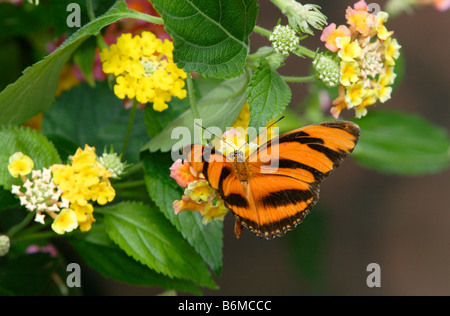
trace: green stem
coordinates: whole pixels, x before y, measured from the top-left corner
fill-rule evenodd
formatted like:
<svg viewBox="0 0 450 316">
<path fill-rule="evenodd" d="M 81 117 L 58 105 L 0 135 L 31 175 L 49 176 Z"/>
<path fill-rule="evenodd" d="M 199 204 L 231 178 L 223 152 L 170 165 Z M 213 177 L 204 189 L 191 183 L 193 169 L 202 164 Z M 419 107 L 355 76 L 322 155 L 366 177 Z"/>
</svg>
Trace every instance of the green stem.
<svg viewBox="0 0 450 316">
<path fill-rule="evenodd" d="M 86 232 L 83 232 L 78 230 L 70 233 L 66 235 L 59 235 L 54 232 L 55 231 L 49 230 L 45 230 L 47 231 L 44 231 L 28 234 L 21 235 L 14 239 L 14 242 L 18 241 L 31 240 L 36 240 L 52 238 L 62 238 L 78 236 L 82 236 L 86 234 Z M 88 232 L 99 232 L 103 230 L 105 228 L 101 227 L 95 227 L 95 226 Z"/>
<path fill-rule="evenodd" d="M 303 55 L 308 57 L 312 59 L 315 59 L 317 52 L 309 49 L 300 45 L 297 45 L 296 48 L 295 53 L 299 56 L 301 57 Z"/>
<path fill-rule="evenodd" d="M 143 172 L 143 166 L 142 162 L 139 162 L 126 169 L 125 173 L 122 178 L 126 178 L 135 174 L 138 173 L 142 174 Z"/>
<path fill-rule="evenodd" d="M 96 39 L 97 45 L 101 52 L 104 48 L 109 49 L 109 47 L 101 34 L 102 33 L 100 33 L 96 35 Z M 95 13 L 93 9 L 92 0 L 86 0 L 87 11 L 90 21 L 93 21 L 95 18 Z"/>
<path fill-rule="evenodd" d="M 138 100 L 137 102 L 136 97 L 133 101 L 133 104 L 131 110 L 129 119 L 126 133 L 122 149 L 121 154 L 121 158 L 123 159 L 125 152 L 127 148 L 133 125 L 136 112 L 137 108 Z"/>
<path fill-rule="evenodd" d="M 42 232 L 39 232 L 30 234 L 22 235 L 21 235 L 14 239 L 14 242 L 18 241 L 31 240 L 35 240 L 46 239 L 54 237 L 58 237 L 60 235 L 58 235 L 53 231 L 46 231 Z"/>
<path fill-rule="evenodd" d="M 270 0 L 274 5 L 278 7 L 283 14 L 285 14 L 288 6 L 288 2 L 285 0 Z"/>
<path fill-rule="evenodd" d="M 254 61 L 264 57 L 268 57 L 270 55 L 274 53 L 274 50 L 271 48 L 266 51 L 262 52 L 258 52 L 251 54 L 248 55 L 247 58 L 248 61 Z"/>
<path fill-rule="evenodd" d="M 92 4 L 92 0 L 86 0 L 86 3 L 88 16 L 91 21 L 95 19 L 95 15 Z"/>
<path fill-rule="evenodd" d="M 114 188 L 117 189 L 133 188 L 136 187 L 145 186 L 145 180 L 134 180 L 136 181 L 132 181 L 119 183 L 114 184 Z"/>
<path fill-rule="evenodd" d="M 201 118 L 198 110 L 196 102 L 194 89 L 193 85 L 193 81 L 190 72 L 189 74 L 188 72 L 186 82 L 187 80 L 187 86 L 190 104 L 190 106 L 194 116 L 194 119 L 199 119 Z"/>
<path fill-rule="evenodd" d="M 255 26 L 254 29 L 254 31 L 264 36 L 269 37 L 272 35 L 272 32 L 259 26 Z"/>
<path fill-rule="evenodd" d="M 6 235 L 11 239 L 15 234 L 27 226 L 33 218 L 35 214 L 34 212 L 28 212 L 27 216 L 25 217 L 23 221 L 16 225 L 10 228 Z"/>
<path fill-rule="evenodd" d="M 130 18 L 138 19 L 143 21 L 155 24 L 164 25 L 164 20 L 160 17 L 154 16 L 139 12 L 134 10 L 128 9 L 127 12 L 127 17 Z"/>
<path fill-rule="evenodd" d="M 300 83 L 303 82 L 311 82 L 316 80 L 316 75 L 312 75 L 310 76 L 303 77 L 299 77 L 281 76 L 281 78 L 286 82 Z"/>
</svg>

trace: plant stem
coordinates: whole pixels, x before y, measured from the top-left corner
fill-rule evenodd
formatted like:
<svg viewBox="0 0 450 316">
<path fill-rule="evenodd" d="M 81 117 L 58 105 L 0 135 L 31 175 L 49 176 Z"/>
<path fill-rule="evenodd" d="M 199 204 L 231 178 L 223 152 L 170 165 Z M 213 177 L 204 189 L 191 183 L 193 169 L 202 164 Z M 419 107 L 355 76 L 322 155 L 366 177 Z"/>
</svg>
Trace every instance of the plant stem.
<svg viewBox="0 0 450 316">
<path fill-rule="evenodd" d="M 281 76 L 281 78 L 286 82 L 300 83 L 303 82 L 311 82 L 316 80 L 316 75 L 312 75 L 310 76 L 303 77 L 299 77 Z"/>
<path fill-rule="evenodd" d="M 193 113 L 194 119 L 199 119 L 201 118 L 198 110 L 196 102 L 195 95 L 192 78 L 190 72 L 189 74 L 188 72 L 186 82 L 187 80 L 187 86 L 190 104 L 191 109 Z"/>
<path fill-rule="evenodd" d="M 164 25 L 164 20 L 160 17 L 154 16 L 129 9 L 127 13 L 129 18 L 139 19 L 140 20 L 155 24 Z"/>
<path fill-rule="evenodd" d="M 254 29 L 254 31 L 258 33 L 267 37 L 270 37 L 272 34 L 272 32 L 259 26 L 255 26 Z"/>
<path fill-rule="evenodd" d="M 114 188 L 117 189 L 133 188 L 134 187 L 145 186 L 145 180 L 137 180 L 135 181 L 123 182 L 114 184 Z"/>
<path fill-rule="evenodd" d="M 123 159 L 125 152 L 127 148 L 131 132 L 133 125 L 136 112 L 137 108 L 138 100 L 137 102 L 136 98 L 133 100 L 133 104 L 131 110 L 129 119 L 126 133 L 122 149 L 121 154 L 121 158 Z"/>
<path fill-rule="evenodd" d="M 14 241 L 34 240 L 45 239 L 54 237 L 58 237 L 60 235 L 56 235 L 54 231 L 45 231 L 43 232 L 39 232 L 25 235 L 21 235 L 17 237 Z"/>
<path fill-rule="evenodd" d="M 78 231 L 80 230 L 74 231 L 66 235 L 59 235 L 54 232 L 55 231 L 49 230 L 45 230 L 47 231 L 36 232 L 28 234 L 21 235 L 17 237 L 14 241 L 35 240 L 45 239 L 52 238 L 64 238 L 76 236 L 82 236 L 86 234 L 86 232 Z M 100 227 L 97 227 L 93 226 L 91 230 L 88 232 L 94 232 L 101 231 L 105 228 Z"/>
<path fill-rule="evenodd" d="M 35 215 L 34 212 L 28 212 L 27 216 L 18 224 L 10 228 L 6 235 L 11 239 L 15 234 L 27 226 Z"/>
<path fill-rule="evenodd" d="M 92 0 L 86 0 L 87 11 L 89 18 L 91 21 L 95 19 L 95 15 L 92 4 Z"/>
<path fill-rule="evenodd" d="M 300 56 L 303 55 L 308 57 L 312 59 L 316 59 L 315 58 L 317 54 L 318 53 L 300 45 L 297 45 L 296 48 L 295 53 Z M 300 54 L 302 55 L 299 55 Z"/>
<path fill-rule="evenodd" d="M 138 173 L 142 174 L 143 172 L 143 166 L 142 162 L 139 162 L 126 169 L 125 173 L 122 178 L 126 178 L 135 174 Z"/>
<path fill-rule="evenodd" d="M 101 52 L 104 48 L 109 49 L 109 47 L 103 37 L 101 33 L 100 33 L 96 35 L 96 39 L 97 45 Z M 92 0 L 86 0 L 87 11 L 90 21 L 93 21 L 95 18 L 95 13 L 93 9 Z"/>
</svg>

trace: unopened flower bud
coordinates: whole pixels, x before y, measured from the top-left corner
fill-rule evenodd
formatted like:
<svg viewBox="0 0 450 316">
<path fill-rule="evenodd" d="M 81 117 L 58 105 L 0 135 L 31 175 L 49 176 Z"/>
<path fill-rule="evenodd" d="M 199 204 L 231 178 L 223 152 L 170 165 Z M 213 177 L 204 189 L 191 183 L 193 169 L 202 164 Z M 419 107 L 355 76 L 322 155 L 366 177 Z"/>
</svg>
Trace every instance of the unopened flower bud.
<svg viewBox="0 0 450 316">
<path fill-rule="evenodd" d="M 297 36 L 295 31 L 289 26 L 277 25 L 269 39 L 272 43 L 272 45 L 276 52 L 285 55 L 283 56 L 288 56 L 292 52 L 293 52 L 298 44 L 299 40 Z"/>
<path fill-rule="evenodd" d="M 321 55 L 318 55 L 316 59 L 314 60 L 313 65 L 317 73 L 318 77 L 327 87 L 334 87 L 339 85 L 340 81 L 340 68 L 339 63 L 329 57 Z"/>
<path fill-rule="evenodd" d="M 97 159 L 109 172 L 111 172 L 113 178 L 117 178 L 118 177 L 123 173 L 124 169 L 124 165 L 116 153 L 103 153 L 103 155 Z"/>
<path fill-rule="evenodd" d="M 10 240 L 8 236 L 4 235 L 0 235 L 0 257 L 2 257 L 6 255 L 9 251 L 10 247 Z"/>
</svg>

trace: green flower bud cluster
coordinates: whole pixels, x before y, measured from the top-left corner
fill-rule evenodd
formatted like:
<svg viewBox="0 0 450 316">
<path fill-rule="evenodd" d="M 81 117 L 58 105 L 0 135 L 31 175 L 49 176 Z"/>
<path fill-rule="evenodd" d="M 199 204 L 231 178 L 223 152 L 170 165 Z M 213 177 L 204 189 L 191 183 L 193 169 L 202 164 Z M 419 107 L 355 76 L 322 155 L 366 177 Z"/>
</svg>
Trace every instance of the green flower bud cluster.
<svg viewBox="0 0 450 316">
<path fill-rule="evenodd" d="M 9 251 L 10 247 L 10 241 L 8 236 L 4 235 L 0 235 L 0 257 L 2 257 L 6 255 Z"/>
<path fill-rule="evenodd" d="M 318 55 L 314 61 L 313 65 L 317 73 L 319 79 L 328 87 L 337 87 L 340 83 L 341 73 L 339 63 L 329 57 L 321 55 Z"/>
</svg>

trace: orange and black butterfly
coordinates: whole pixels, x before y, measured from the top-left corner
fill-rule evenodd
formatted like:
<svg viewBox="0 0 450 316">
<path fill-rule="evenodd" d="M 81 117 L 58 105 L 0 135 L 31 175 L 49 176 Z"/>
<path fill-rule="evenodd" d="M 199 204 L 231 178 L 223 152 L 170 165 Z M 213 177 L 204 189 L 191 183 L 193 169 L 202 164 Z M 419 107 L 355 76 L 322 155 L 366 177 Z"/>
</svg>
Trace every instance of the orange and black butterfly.
<svg viewBox="0 0 450 316">
<path fill-rule="evenodd" d="M 236 220 L 236 236 L 239 237 L 241 225 L 245 226 L 257 235 L 268 239 L 285 234 L 287 230 L 292 230 L 297 224 L 301 223 L 317 201 L 319 196 L 319 183 L 352 152 L 358 140 L 360 133 L 359 127 L 355 123 L 344 121 L 332 121 L 311 125 L 297 129 L 274 138 L 259 147 L 246 158 L 241 150 L 233 151 L 228 157 L 208 146 L 194 144 L 184 148 L 183 155 L 196 172 L 202 173 L 212 188 L 218 191 L 226 207 L 232 211 Z"/>
</svg>

